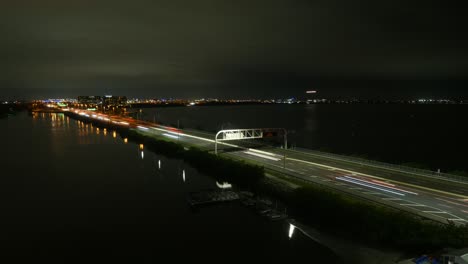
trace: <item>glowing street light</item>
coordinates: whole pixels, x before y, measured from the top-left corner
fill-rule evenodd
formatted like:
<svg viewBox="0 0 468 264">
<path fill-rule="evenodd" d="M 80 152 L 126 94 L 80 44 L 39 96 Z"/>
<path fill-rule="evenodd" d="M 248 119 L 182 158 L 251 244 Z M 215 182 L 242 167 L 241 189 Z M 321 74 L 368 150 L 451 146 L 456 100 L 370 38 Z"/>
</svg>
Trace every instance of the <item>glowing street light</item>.
<svg viewBox="0 0 468 264">
<path fill-rule="evenodd" d="M 295 226 L 292 224 L 290 224 L 289 233 L 289 238 L 291 239 L 294 232 Z"/>
</svg>

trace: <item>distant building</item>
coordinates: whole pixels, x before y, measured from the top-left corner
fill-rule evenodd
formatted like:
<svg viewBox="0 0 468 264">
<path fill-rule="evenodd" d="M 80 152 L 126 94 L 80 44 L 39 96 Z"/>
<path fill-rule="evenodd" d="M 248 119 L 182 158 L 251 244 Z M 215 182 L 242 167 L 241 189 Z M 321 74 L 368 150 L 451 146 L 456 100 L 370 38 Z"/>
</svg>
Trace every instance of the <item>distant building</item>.
<svg viewBox="0 0 468 264">
<path fill-rule="evenodd" d="M 127 97 L 125 96 L 116 96 L 106 95 L 105 97 L 104 95 L 102 102 L 103 106 L 112 107 L 125 107 L 127 104 Z"/>
<path fill-rule="evenodd" d="M 98 105 L 102 104 L 102 96 L 78 96 L 78 103 L 81 104 L 94 105 Z"/>
</svg>

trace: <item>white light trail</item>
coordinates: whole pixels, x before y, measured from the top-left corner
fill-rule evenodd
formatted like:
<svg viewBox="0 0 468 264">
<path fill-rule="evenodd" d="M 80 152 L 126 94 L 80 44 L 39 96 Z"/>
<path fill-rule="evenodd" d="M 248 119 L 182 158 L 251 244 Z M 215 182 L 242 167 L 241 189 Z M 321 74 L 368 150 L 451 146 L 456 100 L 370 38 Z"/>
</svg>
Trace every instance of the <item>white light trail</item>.
<svg viewBox="0 0 468 264">
<path fill-rule="evenodd" d="M 245 151 L 244 153 L 259 157 L 260 157 L 271 160 L 276 161 L 282 160 L 278 158 L 277 158 L 267 155 L 265 155 L 249 151 Z"/>
<path fill-rule="evenodd" d="M 357 181 L 352 180 L 342 177 L 336 177 L 337 180 L 345 181 L 348 182 L 363 186 L 369 187 L 370 188 L 377 189 L 382 191 L 391 193 L 402 196 L 405 196 L 405 194 L 400 193 L 381 188 L 367 184 L 361 183 Z"/>
<path fill-rule="evenodd" d="M 171 138 L 178 139 L 178 136 L 166 133 L 163 133 L 163 135 Z"/>
<path fill-rule="evenodd" d="M 368 184 L 380 186 L 384 188 L 390 189 L 394 190 L 399 191 L 410 194 L 418 195 L 418 194 L 413 192 L 407 191 L 402 189 L 389 186 L 385 184 L 380 184 L 372 182 L 367 181 L 362 179 L 355 178 L 347 176 L 343 176 L 346 178 L 351 179 L 357 181 L 363 182 Z"/>
<path fill-rule="evenodd" d="M 276 157 L 277 155 L 273 153 L 259 150 L 253 149 L 249 149 L 251 148 L 247 149 L 250 151 L 259 153 L 268 155 Z"/>
</svg>

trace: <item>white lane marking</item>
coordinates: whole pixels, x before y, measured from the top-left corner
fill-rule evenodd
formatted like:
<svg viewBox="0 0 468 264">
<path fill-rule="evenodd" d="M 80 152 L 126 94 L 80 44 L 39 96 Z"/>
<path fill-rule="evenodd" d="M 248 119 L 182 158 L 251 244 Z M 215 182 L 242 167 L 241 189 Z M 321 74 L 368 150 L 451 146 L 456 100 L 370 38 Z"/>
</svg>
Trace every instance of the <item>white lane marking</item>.
<svg viewBox="0 0 468 264">
<path fill-rule="evenodd" d="M 459 221 L 468 222 L 467 220 L 459 218 L 451 218 L 446 220 L 455 221 Z"/>
<path fill-rule="evenodd" d="M 445 214 L 448 212 L 442 211 L 421 211 L 424 213 L 428 213 L 441 214 Z"/>
<path fill-rule="evenodd" d="M 353 187 L 355 188 L 349 188 L 352 190 L 362 190 L 364 189 L 357 187 Z"/>
<path fill-rule="evenodd" d="M 452 201 L 440 198 L 435 197 L 437 198 L 436 199 L 452 204 L 459 206 L 467 207 L 468 209 L 468 205 L 464 204 L 457 203 Z"/>
<path fill-rule="evenodd" d="M 282 160 L 281 159 L 275 158 L 271 156 L 266 155 L 257 153 L 256 152 L 246 151 L 244 153 L 255 156 L 271 160 L 276 161 Z"/>
<path fill-rule="evenodd" d="M 365 194 L 375 195 L 376 194 L 381 194 L 377 192 L 362 192 Z"/>
<path fill-rule="evenodd" d="M 448 208 L 454 208 L 452 207 L 447 205 L 441 204 L 440 203 L 437 205 L 442 206 Z"/>
<path fill-rule="evenodd" d="M 381 198 L 384 200 L 395 201 L 401 200 L 403 199 L 397 198 Z"/>
<path fill-rule="evenodd" d="M 411 203 L 407 204 L 399 204 L 403 206 L 407 206 L 422 207 L 428 207 L 426 205 Z"/>
</svg>

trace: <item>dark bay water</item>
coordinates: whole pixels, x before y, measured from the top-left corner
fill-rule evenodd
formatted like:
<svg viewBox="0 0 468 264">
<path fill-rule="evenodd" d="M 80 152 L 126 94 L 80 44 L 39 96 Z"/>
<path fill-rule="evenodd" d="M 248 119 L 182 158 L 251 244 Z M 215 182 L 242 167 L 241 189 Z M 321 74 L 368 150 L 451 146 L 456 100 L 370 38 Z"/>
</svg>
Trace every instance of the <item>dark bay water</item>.
<svg viewBox="0 0 468 264">
<path fill-rule="evenodd" d="M 289 142 L 291 146 L 320 150 L 342 154 L 355 155 L 398 164 L 407 163 L 418 163 L 434 170 L 440 169 L 444 172 L 459 170 L 468 171 L 465 152 L 468 147 L 468 129 L 466 125 L 468 118 L 468 105 L 409 105 L 387 104 L 353 104 L 347 105 L 326 104 L 322 105 L 259 105 L 237 106 L 204 106 L 143 109 L 142 117 L 150 120 L 154 120 L 176 126 L 178 120 L 181 127 L 213 131 L 230 128 L 283 127 L 290 131 Z"/>
<path fill-rule="evenodd" d="M 186 196 L 189 191 L 197 191 L 204 188 L 215 188 L 215 182 L 182 162 L 146 151 L 140 151 L 138 144 L 130 142 L 126 143 L 111 131 L 106 131 L 81 123 L 58 114 L 42 114 L 31 117 L 24 113 L 12 118 L 0 120 L 1 142 L 2 152 L 0 186 L 0 237 L 4 246 L 0 251 L 2 256 L 14 255 L 18 263 L 27 258 L 41 261 L 67 263 L 77 261 L 108 263 L 117 260 L 123 260 L 129 263 L 159 263 L 166 259 L 210 262 L 231 261 L 286 261 L 294 263 L 304 259 L 310 259 L 317 263 L 327 260 L 336 263 L 336 259 L 329 251 L 297 232 L 292 239 L 288 238 L 288 225 L 282 222 L 271 222 L 261 217 L 253 211 L 236 203 L 206 207 L 194 211 L 187 205 Z M 182 174 L 185 170 L 185 182 Z"/>
</svg>

